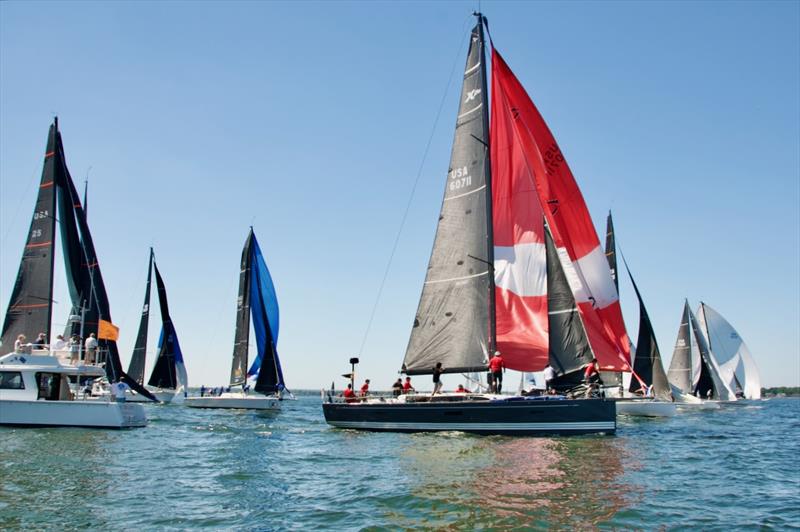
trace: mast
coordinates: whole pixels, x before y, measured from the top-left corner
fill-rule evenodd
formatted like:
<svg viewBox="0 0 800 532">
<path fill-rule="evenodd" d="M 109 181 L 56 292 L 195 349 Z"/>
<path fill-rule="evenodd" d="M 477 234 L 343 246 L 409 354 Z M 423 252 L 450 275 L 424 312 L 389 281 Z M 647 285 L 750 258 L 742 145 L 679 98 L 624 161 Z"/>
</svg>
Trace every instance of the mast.
<svg viewBox="0 0 800 532">
<path fill-rule="evenodd" d="M 49 132 L 39 190 L 17 276 L 3 324 L 1 339 L 5 351 L 10 351 L 19 334 L 24 334 L 33 342 L 33 335 L 44 332 L 49 341 L 51 332 L 55 229 L 56 217 L 56 181 L 60 159 L 56 153 L 57 148 L 58 120 L 56 116 Z"/>
<path fill-rule="evenodd" d="M 496 299 L 494 261 L 493 206 L 491 160 L 491 135 L 485 135 L 482 142 L 485 146 L 485 172 L 484 177 L 486 185 L 487 259 L 490 270 L 488 295 L 489 293 L 489 353 L 493 355 L 497 346 Z M 480 47 L 481 90 L 487 99 L 489 94 L 487 88 L 487 74 L 485 56 L 485 48 L 484 25 L 488 25 L 487 19 L 479 12 L 473 13 L 478 19 L 478 36 Z M 482 109 L 483 131 L 488 133 L 490 129 L 489 116 L 489 106 L 484 104 Z"/>
</svg>

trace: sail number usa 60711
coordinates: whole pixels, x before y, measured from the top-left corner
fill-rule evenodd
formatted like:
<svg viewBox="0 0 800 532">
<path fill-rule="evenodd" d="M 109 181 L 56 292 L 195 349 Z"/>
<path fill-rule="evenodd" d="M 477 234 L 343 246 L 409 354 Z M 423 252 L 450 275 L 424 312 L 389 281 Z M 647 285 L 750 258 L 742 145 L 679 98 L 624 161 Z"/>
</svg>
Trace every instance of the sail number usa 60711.
<svg viewBox="0 0 800 532">
<path fill-rule="evenodd" d="M 472 182 L 472 179 L 467 166 L 452 169 L 449 173 L 448 177 L 449 179 L 449 191 L 455 191 L 470 186 Z"/>
</svg>

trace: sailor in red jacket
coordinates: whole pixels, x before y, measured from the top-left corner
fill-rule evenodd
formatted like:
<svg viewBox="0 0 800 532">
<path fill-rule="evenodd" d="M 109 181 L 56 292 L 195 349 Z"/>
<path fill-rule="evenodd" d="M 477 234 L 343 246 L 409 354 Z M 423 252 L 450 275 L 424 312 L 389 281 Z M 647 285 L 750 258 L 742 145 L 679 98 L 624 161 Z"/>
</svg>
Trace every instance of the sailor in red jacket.
<svg viewBox="0 0 800 532">
<path fill-rule="evenodd" d="M 360 390 L 360 394 L 363 398 L 367 396 L 369 392 L 369 388 L 370 380 L 366 379 Z"/>
<path fill-rule="evenodd" d="M 356 396 L 352 388 L 352 384 L 348 384 L 347 387 L 342 394 L 345 400 L 345 402 L 352 403 L 352 402 L 356 402 L 357 400 Z"/>
<path fill-rule="evenodd" d="M 500 394 L 502 390 L 503 373 L 505 369 L 504 361 L 500 352 L 496 350 L 494 355 L 489 362 L 489 367 L 493 377 L 495 393 Z"/>
</svg>

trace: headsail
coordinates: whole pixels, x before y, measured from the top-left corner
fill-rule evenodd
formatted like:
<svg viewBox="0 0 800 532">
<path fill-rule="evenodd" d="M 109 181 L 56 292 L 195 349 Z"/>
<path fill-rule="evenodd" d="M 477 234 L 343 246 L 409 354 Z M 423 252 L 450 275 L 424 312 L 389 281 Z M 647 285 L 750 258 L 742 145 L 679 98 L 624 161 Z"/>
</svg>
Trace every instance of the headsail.
<svg viewBox="0 0 800 532">
<path fill-rule="evenodd" d="M 248 372 L 248 376 L 256 376 L 255 391 L 266 394 L 278 392 L 284 389 L 284 382 L 282 370 L 276 347 L 278 338 L 279 326 L 279 310 L 274 285 L 255 236 L 254 234 L 252 239 L 250 268 L 251 276 L 250 288 L 252 320 L 258 351 L 251 367 Z"/>
<path fill-rule="evenodd" d="M 657 342 L 651 322 L 640 293 L 627 264 L 624 263 L 639 303 L 640 316 L 639 329 L 633 365 L 633 370 L 638 378 L 631 379 L 629 391 L 634 392 L 640 389 L 641 385 L 637 379 L 641 379 L 648 386 L 653 385 L 653 394 L 655 398 L 664 401 L 672 401 L 673 397 L 667 376 L 664 370 Z"/>
<path fill-rule="evenodd" d="M 549 330 L 549 362 L 561 381 L 576 383 L 583 379 L 580 370 L 595 358 L 577 305 L 565 272 L 565 267 L 572 267 L 568 256 L 557 251 L 548 226 L 545 235 L 547 258 L 547 295 Z"/>
<path fill-rule="evenodd" d="M 165 285 L 155 262 L 153 262 L 153 268 L 155 272 L 160 311 L 162 320 L 162 328 L 159 343 L 159 353 L 148 383 L 149 385 L 164 389 L 178 389 L 181 385 L 185 393 L 188 389 L 188 379 L 176 331 L 169 312 Z"/>
<path fill-rule="evenodd" d="M 403 363 L 403 371 L 409 374 L 431 373 L 434 365 L 440 361 L 447 372 L 470 372 L 484 370 L 488 363 L 488 354 L 494 347 L 494 281 L 492 277 L 493 252 L 491 232 L 491 188 L 488 140 L 489 133 L 483 27 L 480 21 L 472 31 L 464 77 L 448 176 L 433 248 L 421 297 Z"/>
<path fill-rule="evenodd" d="M 529 156 L 538 195 L 557 247 L 566 251 L 572 263 L 575 275 L 566 275 L 581 312 L 591 346 L 604 370 L 620 370 L 627 367 L 630 356 L 629 342 L 622 318 L 617 292 L 588 211 L 576 182 L 552 134 L 530 98 L 498 52 L 493 47 L 492 58 L 493 84 L 501 87 L 515 118 L 515 131 Z"/>
<path fill-rule="evenodd" d="M 237 304 L 237 313 L 231 374 L 230 381 L 231 385 L 243 385 L 246 380 L 250 327 L 250 301 L 251 249 L 254 238 L 252 227 L 243 247 L 240 264 L 240 277 Z"/>
<path fill-rule="evenodd" d="M 132 355 L 127 372 L 130 377 L 140 383 L 144 383 L 144 373 L 149 322 L 150 295 L 153 264 L 154 256 L 152 247 L 150 249 L 147 278 L 145 294 L 140 323 Z"/>
<path fill-rule="evenodd" d="M 548 282 L 543 213 L 536 190 L 533 174 L 533 164 L 529 159 L 538 155 L 527 151 L 515 129 L 516 110 L 509 101 L 505 88 L 495 75 L 492 79 L 491 157 L 492 173 L 495 300 L 496 304 L 497 346 L 502 353 L 508 368 L 521 371 L 541 371 L 549 362 L 548 317 Z"/>
<path fill-rule="evenodd" d="M 619 293 L 619 283 L 617 271 L 617 264 L 615 238 L 615 235 L 611 211 L 609 211 L 607 218 L 605 249 L 605 253 L 614 283 L 618 293 Z"/>
<path fill-rule="evenodd" d="M 748 347 L 741 338 L 738 333 L 724 317 L 711 307 L 701 302 L 697 317 L 702 330 L 705 334 L 711 351 L 719 364 L 720 374 L 723 380 L 734 392 L 738 388 L 746 399 L 761 399 L 761 385 L 759 373 Z"/>
<path fill-rule="evenodd" d="M 710 350 L 703 332 L 700 325 L 690 310 L 689 317 L 692 333 L 698 349 L 700 357 L 700 370 L 699 375 L 696 379 L 693 391 L 702 398 L 707 397 L 710 389 L 712 398 L 724 401 L 731 401 L 736 400 L 735 394 L 731 388 L 721 378 L 719 366 L 713 354 Z"/>
<path fill-rule="evenodd" d="M 44 332 L 49 340 L 51 331 L 53 273 L 54 269 L 54 248 L 56 213 L 56 192 L 55 181 L 62 159 L 56 156 L 56 139 L 58 124 L 57 118 L 50 127 L 38 195 L 19 269 L 3 324 L 1 341 L 4 351 L 12 350 L 18 335 L 25 334 L 31 342 L 39 332 Z"/>
</svg>

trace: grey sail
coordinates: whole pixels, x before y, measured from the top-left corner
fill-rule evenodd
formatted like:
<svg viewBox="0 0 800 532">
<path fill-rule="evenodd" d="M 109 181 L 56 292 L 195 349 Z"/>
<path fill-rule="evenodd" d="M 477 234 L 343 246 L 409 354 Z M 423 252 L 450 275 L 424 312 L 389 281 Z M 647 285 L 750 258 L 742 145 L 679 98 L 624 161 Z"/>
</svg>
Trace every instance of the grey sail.
<svg viewBox="0 0 800 532">
<path fill-rule="evenodd" d="M 150 248 L 147 279 L 145 294 L 140 323 L 135 344 L 127 372 L 130 377 L 141 384 L 144 382 L 144 374 L 149 323 L 150 298 L 153 263 L 153 249 Z"/>
<path fill-rule="evenodd" d="M 553 388 L 570 387 L 582 381 L 582 368 L 594 358 L 572 290 L 569 285 L 557 250 L 548 227 L 546 226 L 545 235 L 547 270 L 547 294 L 549 337 L 549 364 L 557 372 Z"/>
<path fill-rule="evenodd" d="M 487 367 L 489 353 L 495 346 L 494 311 L 493 251 L 491 229 L 491 183 L 490 179 L 488 102 L 483 27 L 479 22 L 473 30 L 465 70 L 449 170 L 434 243 L 421 296 L 402 367 L 403 372 L 411 375 L 431 373 L 434 365 L 440 361 L 446 372 L 462 372 L 481 371 Z"/>
<path fill-rule="evenodd" d="M 49 342 L 52 311 L 52 294 L 54 263 L 54 245 L 56 214 L 56 193 L 55 180 L 60 169 L 61 159 L 56 156 L 56 138 L 58 125 L 57 118 L 50 127 L 38 195 L 20 265 L 3 324 L 2 333 L 3 352 L 12 351 L 16 338 L 21 334 L 26 335 L 30 343 L 38 333 L 44 332 Z"/>
<path fill-rule="evenodd" d="M 699 376 L 696 380 L 693 391 L 698 396 L 702 398 L 709 397 L 716 400 L 728 401 L 736 399 L 734 393 L 722 380 L 719 371 L 719 367 L 709 347 L 700 325 L 691 310 L 689 315 L 693 338 L 698 348 L 700 356 L 700 369 Z"/>
<path fill-rule="evenodd" d="M 676 387 L 684 394 L 693 394 L 692 364 L 691 349 L 691 335 L 690 318 L 691 310 L 686 299 L 673 354 L 668 372 L 668 379 L 671 384 Z"/>
<path fill-rule="evenodd" d="M 240 265 L 240 276 L 238 296 L 235 334 L 232 365 L 230 381 L 231 385 L 240 385 L 245 383 L 247 376 L 247 369 L 250 328 L 250 295 L 251 273 L 251 248 L 254 237 L 252 227 L 245 243 L 242 253 Z"/>
</svg>

